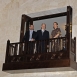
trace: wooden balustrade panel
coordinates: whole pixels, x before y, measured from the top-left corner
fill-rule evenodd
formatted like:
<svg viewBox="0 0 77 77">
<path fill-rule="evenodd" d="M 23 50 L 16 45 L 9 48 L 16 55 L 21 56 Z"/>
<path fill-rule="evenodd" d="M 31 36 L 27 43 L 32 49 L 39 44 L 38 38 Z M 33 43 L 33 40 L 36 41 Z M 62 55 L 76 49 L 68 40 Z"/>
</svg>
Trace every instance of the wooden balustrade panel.
<svg viewBox="0 0 77 77">
<path fill-rule="evenodd" d="M 64 66 L 69 66 L 70 63 L 69 58 L 69 54 L 66 48 L 67 48 L 66 45 L 67 41 L 66 43 L 66 38 L 64 37 L 60 37 L 62 38 L 58 38 L 46 40 L 42 40 L 30 42 L 22 42 L 14 43 L 10 43 L 9 47 L 9 51 L 8 56 L 9 54 L 8 58 L 8 62 L 7 64 L 5 62 L 4 65 L 3 70 L 7 70 L 6 64 L 7 65 L 8 67 L 8 69 L 14 69 L 12 68 L 17 69 L 20 67 L 17 66 L 17 65 L 21 65 L 19 66 L 23 65 L 23 66 L 22 68 L 21 66 L 20 69 L 22 69 L 24 67 L 25 68 L 40 68 L 45 67 L 43 68 L 47 67 L 51 67 Z M 22 52 L 22 55 L 19 54 L 20 49 L 19 51 L 20 48 Z M 11 65 L 12 67 L 9 66 Z M 57 66 L 56 64 L 57 62 Z M 62 62 L 64 63 L 61 63 Z M 21 64 L 18 64 L 19 63 Z"/>
<path fill-rule="evenodd" d="M 66 38 L 64 37 L 60 38 L 46 40 L 42 40 L 30 42 L 20 43 L 11 43 L 9 47 L 9 60 L 8 58 L 9 61 L 7 62 L 18 62 L 22 60 L 22 61 L 26 60 L 24 61 L 29 61 L 33 60 L 38 61 L 36 60 L 40 60 L 44 59 L 42 60 L 55 59 L 61 59 L 62 57 L 65 53 L 66 52 L 67 53 L 66 49 L 67 51 L 66 46 Z M 23 47 L 21 49 L 23 58 L 22 59 L 21 55 L 19 55 L 19 46 Z M 46 56 L 50 56 L 50 58 L 48 57 Z M 18 57 L 19 56 L 21 57 Z M 66 56 L 65 57 L 66 59 Z"/>
</svg>

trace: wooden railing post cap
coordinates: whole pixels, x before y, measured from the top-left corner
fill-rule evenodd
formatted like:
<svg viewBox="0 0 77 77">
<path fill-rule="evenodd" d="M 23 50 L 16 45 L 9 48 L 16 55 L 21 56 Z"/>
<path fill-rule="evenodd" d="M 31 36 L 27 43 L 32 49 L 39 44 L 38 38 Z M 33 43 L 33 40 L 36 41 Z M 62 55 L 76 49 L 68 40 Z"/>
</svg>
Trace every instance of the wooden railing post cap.
<svg viewBox="0 0 77 77">
<path fill-rule="evenodd" d="M 7 41 L 8 42 L 10 42 L 9 38 Z"/>
<path fill-rule="evenodd" d="M 76 37 L 73 38 L 76 39 Z"/>
</svg>

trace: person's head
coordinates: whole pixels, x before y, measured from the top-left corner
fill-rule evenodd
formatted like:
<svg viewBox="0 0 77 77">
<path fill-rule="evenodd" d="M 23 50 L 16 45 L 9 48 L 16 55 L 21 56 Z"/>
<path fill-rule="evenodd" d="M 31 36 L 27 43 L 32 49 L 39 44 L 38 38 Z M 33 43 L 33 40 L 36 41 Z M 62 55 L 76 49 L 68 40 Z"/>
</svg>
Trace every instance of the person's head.
<svg viewBox="0 0 77 77">
<path fill-rule="evenodd" d="M 41 29 L 45 29 L 44 30 L 46 29 L 46 25 L 47 24 L 43 23 L 42 22 Z"/>
<path fill-rule="evenodd" d="M 54 29 L 58 28 L 58 23 L 56 22 L 53 23 L 53 27 Z"/>
<path fill-rule="evenodd" d="M 29 28 L 29 30 L 34 30 L 34 25 L 30 25 Z"/>
</svg>

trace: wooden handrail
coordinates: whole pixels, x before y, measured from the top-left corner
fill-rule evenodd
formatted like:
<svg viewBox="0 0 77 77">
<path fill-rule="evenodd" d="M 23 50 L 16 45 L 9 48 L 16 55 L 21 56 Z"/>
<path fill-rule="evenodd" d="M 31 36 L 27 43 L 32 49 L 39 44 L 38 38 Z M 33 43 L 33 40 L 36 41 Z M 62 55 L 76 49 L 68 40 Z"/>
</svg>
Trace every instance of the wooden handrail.
<svg viewBox="0 0 77 77">
<path fill-rule="evenodd" d="M 62 39 L 67 37 L 58 37 L 60 38 L 56 38 L 46 39 L 50 41 L 56 39 Z M 12 44 L 17 44 L 26 43 L 24 42 L 17 42 L 13 43 L 9 43 Z M 43 40 L 38 40 L 41 41 L 45 41 Z M 28 42 L 30 41 L 25 41 Z M 35 42 L 37 42 L 36 40 Z"/>
</svg>

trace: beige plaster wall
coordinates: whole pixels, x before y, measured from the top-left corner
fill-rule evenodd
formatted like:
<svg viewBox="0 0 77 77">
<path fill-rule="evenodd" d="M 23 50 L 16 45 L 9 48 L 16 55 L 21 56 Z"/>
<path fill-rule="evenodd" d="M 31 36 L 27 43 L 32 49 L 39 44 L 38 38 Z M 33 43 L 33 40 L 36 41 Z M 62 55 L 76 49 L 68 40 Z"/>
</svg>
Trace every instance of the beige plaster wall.
<svg viewBox="0 0 77 77">
<path fill-rule="evenodd" d="M 18 71 L 7 72 L 3 72 L 2 69 L 2 64 L 3 64 L 5 59 L 6 45 L 7 40 L 10 39 L 11 42 L 15 42 L 19 41 L 19 35 L 21 23 L 21 15 L 24 14 L 28 14 L 38 12 L 49 10 L 59 8 L 65 7 L 69 5 L 71 5 L 73 9 L 73 25 L 77 25 L 77 0 L 0 0 L 0 77 L 30 77 L 28 76 L 34 77 L 38 75 L 38 77 L 45 77 L 49 76 L 48 77 L 52 76 L 57 77 L 59 76 L 64 77 L 72 77 L 72 75 L 74 75 L 73 77 L 77 77 L 77 73 L 76 71 L 60 72 L 62 71 L 54 73 L 50 72 L 47 73 L 41 72 L 41 74 L 36 72 L 36 71 L 33 73 L 29 73 L 23 71 L 25 71 L 27 70 L 21 70 L 21 72 L 20 73 L 14 73 Z M 25 72 L 23 74 L 22 71 Z M 45 70 L 47 69 L 42 69 Z"/>
</svg>

